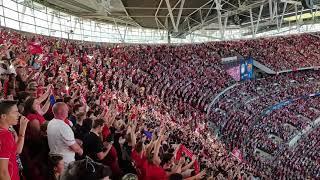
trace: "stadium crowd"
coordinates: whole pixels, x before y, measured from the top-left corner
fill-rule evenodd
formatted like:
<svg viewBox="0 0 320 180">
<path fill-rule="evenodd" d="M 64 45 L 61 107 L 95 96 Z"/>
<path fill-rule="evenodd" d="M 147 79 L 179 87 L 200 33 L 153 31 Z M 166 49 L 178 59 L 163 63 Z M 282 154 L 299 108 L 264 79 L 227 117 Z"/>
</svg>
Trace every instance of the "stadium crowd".
<svg viewBox="0 0 320 180">
<path fill-rule="evenodd" d="M 216 63 L 211 66 L 207 61 L 208 71 L 222 86 L 212 86 L 213 80 L 206 82 L 204 69 L 192 75 L 190 69 L 179 72 L 181 64 L 171 62 L 172 58 L 156 56 L 164 61 L 152 65 L 156 61 L 149 59 L 151 46 L 108 47 L 100 44 L 84 43 L 1 29 L 1 99 L 0 103 L 1 123 L 1 150 L 0 179 L 78 179 L 99 179 L 103 178 L 120 179 L 138 178 L 143 179 L 216 179 L 233 178 L 239 179 L 256 175 L 249 165 L 240 162 L 226 151 L 222 143 L 211 137 L 205 126 L 203 110 L 209 101 L 211 90 L 219 91 L 227 82 L 227 78 L 213 76 L 219 72 L 217 59 L 210 59 Z M 203 53 L 201 44 L 193 49 L 200 52 L 192 58 L 196 59 L 194 67 L 206 66 L 199 59 L 208 56 L 210 52 Z M 152 48 L 152 51 L 163 51 L 162 56 L 169 52 L 181 51 L 181 56 L 191 52 L 183 52 L 184 48 L 178 49 L 173 47 L 167 50 L 165 45 Z M 198 97 L 206 90 L 207 96 L 201 101 L 193 101 Z M 190 93 L 196 85 L 198 93 Z M 153 85 L 148 87 L 149 82 Z"/>
<path fill-rule="evenodd" d="M 312 71 L 289 73 L 241 83 L 222 97 L 214 107 L 209 106 L 214 97 L 224 89 L 234 83 L 220 63 L 220 57 L 234 49 L 246 56 L 250 55 L 270 67 L 280 70 L 297 67 L 317 65 L 317 42 L 313 41 L 315 37 L 309 34 L 266 39 L 171 46 L 167 45 L 119 45 L 73 41 L 1 29 L 0 49 L 1 61 L 1 108 L 0 155 L 8 164 L 0 164 L 0 168 L 9 167 L 5 173 L 0 176 L 17 180 L 19 176 L 28 179 L 99 179 L 108 177 L 112 179 L 246 179 L 255 177 L 270 178 L 278 176 L 282 178 L 293 177 L 298 167 L 299 171 L 296 177 L 319 177 L 318 156 L 311 150 L 317 148 L 319 140 L 305 141 L 305 137 L 301 138 L 298 148 L 304 150 L 303 154 L 270 140 L 268 135 L 272 134 L 287 142 L 319 116 L 318 99 L 300 100 L 286 107 L 261 116 L 265 109 L 284 100 L 319 92 L 319 75 Z M 254 154 L 257 147 L 277 158 L 277 165 Z M 208 121 L 212 122 L 220 131 L 222 142 L 215 138 L 208 125 Z M 299 42 L 297 38 L 306 42 L 313 42 L 311 46 L 293 46 Z M 306 137 L 316 137 L 320 132 L 313 131 Z M 262 48 L 258 51 L 249 49 L 257 46 Z M 294 58 L 294 63 L 289 62 L 289 58 Z M 309 168 L 300 168 L 303 164 Z M 290 51 L 284 56 L 284 51 Z M 207 118 L 205 112 L 210 112 Z M 291 126 L 281 126 L 287 123 Z M 288 49 L 281 49 L 287 45 Z"/>
<path fill-rule="evenodd" d="M 319 33 L 303 33 L 305 34 L 272 37 L 244 40 L 233 41 L 219 42 L 213 42 L 209 44 L 212 48 L 220 51 L 224 54 L 223 52 L 227 52 L 234 51 L 245 57 L 249 57 L 250 56 L 270 68 L 276 71 L 287 70 L 289 69 L 294 70 L 304 67 L 320 66 L 319 60 L 320 56 L 318 49 L 320 45 L 319 37 Z"/>
<path fill-rule="evenodd" d="M 233 89 L 223 95 L 221 99 L 211 111 L 212 122 L 219 128 L 223 140 L 226 144 L 227 149 L 231 150 L 235 148 L 241 149 L 245 154 L 245 158 L 258 169 L 269 174 L 281 168 L 283 164 L 275 164 L 272 160 L 268 162 L 264 159 L 260 159 L 255 154 L 256 150 L 259 149 L 275 157 L 282 157 L 285 152 L 291 151 L 288 147 L 288 143 L 295 137 L 315 121 L 320 116 L 319 101 L 319 96 L 308 96 L 318 94 L 320 88 L 318 83 L 319 75 L 316 71 L 303 71 L 299 72 L 284 74 L 276 76 L 272 76 L 257 80 L 244 82 L 240 84 Z M 292 177 L 296 176 L 305 177 L 319 177 L 319 166 L 314 166 L 312 170 L 308 169 L 303 169 L 298 172 L 293 169 L 287 168 L 286 171 L 281 173 L 282 177 Z M 315 159 L 304 160 L 306 157 L 299 155 L 299 151 L 294 151 L 296 156 L 302 158 L 292 158 L 291 163 L 296 161 L 309 163 L 316 162 L 319 156 L 315 156 Z M 269 109 L 279 103 L 291 101 L 282 107 L 274 110 Z M 312 151 L 317 146 L 306 146 L 306 151 Z M 299 142 L 308 141 L 307 135 L 304 135 Z M 314 134 L 319 134 L 319 132 L 314 132 Z"/>
</svg>

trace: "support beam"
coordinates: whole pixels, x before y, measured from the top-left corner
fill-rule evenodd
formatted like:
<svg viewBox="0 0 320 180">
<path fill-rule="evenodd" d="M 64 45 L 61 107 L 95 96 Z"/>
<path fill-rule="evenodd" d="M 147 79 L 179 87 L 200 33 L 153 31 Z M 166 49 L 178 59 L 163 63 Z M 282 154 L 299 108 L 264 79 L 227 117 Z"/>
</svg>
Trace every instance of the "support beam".
<svg viewBox="0 0 320 180">
<path fill-rule="evenodd" d="M 251 8 L 249 9 L 250 17 L 251 25 L 252 37 L 255 38 L 254 27 L 254 25 L 252 13 L 252 9 Z"/>
<path fill-rule="evenodd" d="M 224 39 L 225 36 L 225 31 L 227 27 L 228 17 L 228 16 L 227 14 L 224 18 L 224 22 L 223 31 L 223 36 L 222 37 L 224 41 L 225 37 Z"/>
<path fill-rule="evenodd" d="M 183 8 L 185 1 L 186 0 L 181 0 L 180 5 L 180 9 L 179 10 L 177 19 L 176 24 L 177 30 L 179 28 L 180 20 L 182 14 Z"/>
<path fill-rule="evenodd" d="M 304 7 L 302 5 L 301 10 L 301 11 L 298 22 L 299 24 L 299 33 L 300 31 L 300 23 L 303 11 Z"/>
<path fill-rule="evenodd" d="M 295 11 L 296 23 L 297 28 L 298 26 L 298 15 L 297 4 L 295 4 Z"/>
<path fill-rule="evenodd" d="M 159 4 L 155 13 L 155 18 L 156 18 L 161 5 L 162 5 L 163 0 L 161 0 Z M 125 7 L 128 8 L 130 7 Z"/>
<path fill-rule="evenodd" d="M 272 0 L 269 0 L 269 11 L 270 17 L 270 21 L 273 21 L 273 17 L 272 4 Z"/>
<path fill-rule="evenodd" d="M 200 8 L 199 12 L 201 23 L 202 25 L 204 22 L 201 9 Z"/>
<path fill-rule="evenodd" d="M 277 10 L 278 12 L 277 7 L 277 2 L 275 2 L 274 10 L 275 14 L 276 21 L 278 33 L 280 31 L 279 26 L 279 19 L 278 14 Z"/>
<path fill-rule="evenodd" d="M 277 8 L 276 10 L 277 6 L 277 2 L 275 1 L 273 5 L 273 17 L 276 18 Z"/>
<path fill-rule="evenodd" d="M 213 1 L 212 3 L 209 10 L 206 15 L 204 19 L 205 22 L 207 19 L 207 18 L 211 12 L 213 7 L 215 3 Z"/>
<path fill-rule="evenodd" d="M 222 40 L 223 38 L 223 32 L 222 19 L 221 21 L 222 18 L 221 13 L 220 9 L 221 11 L 221 0 L 215 0 L 215 2 L 217 10 L 218 18 L 219 28 Z"/>
<path fill-rule="evenodd" d="M 201 24 L 194 26 L 193 27 L 189 29 L 185 28 L 186 34 L 190 34 L 191 31 L 194 31 L 200 29 L 200 28 L 209 24 L 217 20 L 218 17 L 216 16 L 210 19 L 205 21 L 203 25 Z M 258 7 L 262 4 L 265 4 L 267 0 L 260 0 L 262 1 L 255 2 L 248 5 L 247 6 L 246 8 L 248 9 L 251 8 L 253 9 Z M 235 10 L 229 11 L 227 13 L 229 17 L 234 15 L 237 14 L 238 14 L 245 11 L 245 10 L 240 8 Z M 207 5 L 209 2 L 213 1 L 214 0 L 212 0 L 205 4 Z M 226 13 L 225 13 L 223 14 L 221 15 L 224 16 L 225 16 Z M 187 19 L 186 17 L 186 19 L 185 22 Z M 214 9 L 216 9 L 215 7 Z"/>
<path fill-rule="evenodd" d="M 191 27 L 190 26 L 190 21 L 188 17 L 187 20 L 188 29 L 190 32 Z"/>
<path fill-rule="evenodd" d="M 285 2 L 283 10 L 281 17 L 279 28 L 283 27 L 282 26 L 284 15 L 286 10 L 287 4 L 287 2 Z"/>
<path fill-rule="evenodd" d="M 258 30 L 259 26 L 259 24 L 261 17 L 262 12 L 264 5 L 262 5 L 264 4 L 260 5 L 260 8 L 257 22 L 256 27 L 254 32 L 254 36 L 255 36 Z"/>
<path fill-rule="evenodd" d="M 172 11 L 171 6 L 169 0 L 165 0 L 166 4 L 167 4 L 167 8 L 169 12 L 171 21 L 175 32 L 178 32 L 178 30 L 176 26 Z"/>
<path fill-rule="evenodd" d="M 116 28 L 118 32 L 121 39 L 121 42 L 125 43 L 123 42 L 125 42 L 119 29 L 117 22 L 114 20 L 116 19 L 113 20 Z"/>
<path fill-rule="evenodd" d="M 198 8 L 194 11 L 187 15 L 189 16 L 186 17 L 189 17 L 201 9 L 205 9 L 203 8 L 212 2 L 216 1 L 214 0 L 209 0 L 209 1 L 200 7 Z"/>
<path fill-rule="evenodd" d="M 167 27 L 161 23 L 159 19 L 157 17 L 156 19 L 157 23 L 160 25 L 161 25 L 162 28 L 167 29 Z"/>
</svg>

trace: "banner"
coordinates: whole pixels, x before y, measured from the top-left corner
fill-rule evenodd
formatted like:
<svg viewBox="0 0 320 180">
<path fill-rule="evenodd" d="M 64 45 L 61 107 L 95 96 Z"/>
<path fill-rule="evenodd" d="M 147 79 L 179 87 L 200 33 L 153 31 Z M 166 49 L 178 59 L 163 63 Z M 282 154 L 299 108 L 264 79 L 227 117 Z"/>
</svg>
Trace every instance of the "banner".
<svg viewBox="0 0 320 180">
<path fill-rule="evenodd" d="M 307 99 L 311 97 L 315 97 L 320 96 L 320 93 L 312 93 L 314 94 L 305 95 L 295 98 L 284 101 L 276 104 L 266 109 L 266 110 L 261 114 L 265 116 L 271 113 L 272 111 L 280 109 L 283 107 L 288 105 L 300 99 Z"/>
<path fill-rule="evenodd" d="M 253 77 L 253 60 L 251 57 L 245 60 L 240 60 L 240 76 L 241 80 L 245 80 L 252 79 Z"/>
<path fill-rule="evenodd" d="M 184 154 L 191 159 L 192 159 L 193 155 L 193 153 L 183 145 L 180 145 L 180 146 L 176 154 L 176 161 L 179 161 L 182 155 L 182 153 L 186 153 Z M 194 169 L 197 175 L 200 171 L 200 167 L 198 161 L 195 161 L 194 164 Z"/>
</svg>

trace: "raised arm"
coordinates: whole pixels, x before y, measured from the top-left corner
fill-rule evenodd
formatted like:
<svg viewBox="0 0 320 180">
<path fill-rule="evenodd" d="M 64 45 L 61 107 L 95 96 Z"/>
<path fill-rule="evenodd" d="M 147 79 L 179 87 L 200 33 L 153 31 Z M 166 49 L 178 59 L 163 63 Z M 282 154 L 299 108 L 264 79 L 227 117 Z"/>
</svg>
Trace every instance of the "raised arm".
<svg viewBox="0 0 320 180">
<path fill-rule="evenodd" d="M 17 144 L 17 152 L 19 155 L 22 151 L 24 144 L 25 130 L 26 132 L 27 125 L 29 121 L 26 117 L 22 116 L 20 119 L 20 125 L 18 137 L 16 144 Z"/>
<path fill-rule="evenodd" d="M 42 105 L 41 112 L 42 110 L 41 115 L 42 115 L 46 114 L 50 107 L 50 99 L 48 96 L 46 103 L 45 103 L 43 107 Z"/>
<path fill-rule="evenodd" d="M 158 157 L 161 144 L 161 143 L 163 136 L 164 126 L 162 126 L 159 133 L 159 136 L 155 144 L 153 159 L 153 161 Z"/>
<path fill-rule="evenodd" d="M 52 85 L 49 85 L 47 88 L 46 92 L 43 94 L 38 98 L 37 99 L 40 103 L 44 102 L 48 97 L 50 95 L 52 87 Z"/>
</svg>

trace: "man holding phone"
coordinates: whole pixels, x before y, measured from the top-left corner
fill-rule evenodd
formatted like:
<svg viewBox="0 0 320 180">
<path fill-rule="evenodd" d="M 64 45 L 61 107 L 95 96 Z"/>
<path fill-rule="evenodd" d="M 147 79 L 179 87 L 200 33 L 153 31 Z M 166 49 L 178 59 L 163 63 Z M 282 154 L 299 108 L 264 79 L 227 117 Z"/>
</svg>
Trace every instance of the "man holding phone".
<svg viewBox="0 0 320 180">
<path fill-rule="evenodd" d="M 16 155 L 21 153 L 24 144 L 24 140 L 25 132 L 29 120 L 19 114 L 17 106 L 15 101 L 8 100 L 0 101 L 0 180 L 19 180 L 19 169 L 17 164 Z M 20 124 L 19 133 L 16 141 L 13 135 L 9 130 L 10 127 L 19 123 Z"/>
</svg>

